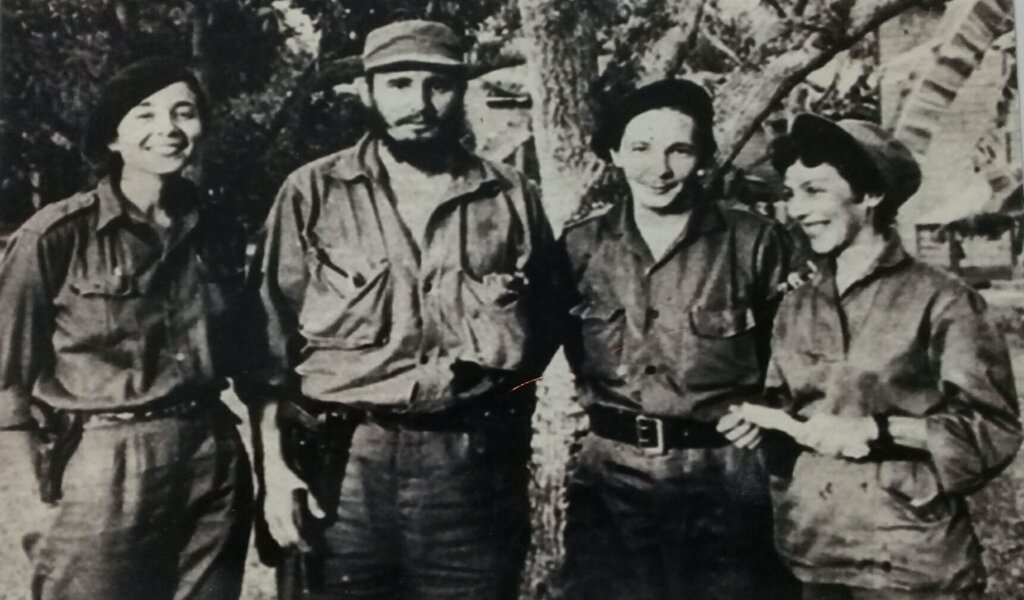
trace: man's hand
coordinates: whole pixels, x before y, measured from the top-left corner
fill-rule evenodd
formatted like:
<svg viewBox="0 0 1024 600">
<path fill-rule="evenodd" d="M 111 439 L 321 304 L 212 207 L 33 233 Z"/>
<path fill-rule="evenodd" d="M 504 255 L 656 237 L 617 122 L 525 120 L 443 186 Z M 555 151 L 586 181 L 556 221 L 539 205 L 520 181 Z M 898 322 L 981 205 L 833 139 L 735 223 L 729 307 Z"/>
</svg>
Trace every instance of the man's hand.
<svg viewBox="0 0 1024 600">
<path fill-rule="evenodd" d="M 762 429 L 752 422 L 744 419 L 741 412 L 734 407 L 729 407 L 729 413 L 722 417 L 715 428 L 726 437 L 735 447 L 753 449 L 759 445 L 762 439 Z"/>
<path fill-rule="evenodd" d="M 325 514 L 306 484 L 281 461 L 267 462 L 264 472 L 265 490 L 263 512 L 270 534 L 280 547 L 296 546 L 305 553 L 311 550 L 308 544 L 302 537 L 295 515 L 297 510 L 307 509 L 309 514 L 318 519 L 323 519 Z M 302 496 L 306 497 L 306 507 L 296 506 L 296 499 Z"/>
<path fill-rule="evenodd" d="M 879 432 L 875 421 L 869 417 L 847 417 L 825 414 L 815 414 L 804 423 L 802 435 L 796 441 L 820 454 L 839 458 L 860 459 L 864 458 L 870 453 L 870 443 L 877 439 Z"/>
<path fill-rule="evenodd" d="M 261 442 L 264 450 L 262 457 L 263 515 L 267 523 L 269 534 L 280 547 L 296 546 L 304 551 L 309 551 L 308 544 L 303 540 L 295 514 L 299 510 L 308 509 L 308 514 L 316 518 L 324 518 L 325 514 L 304 482 L 286 465 L 281 448 L 281 437 L 277 427 L 277 414 L 278 406 L 276 402 L 266 401 L 253 405 L 251 414 L 254 438 L 259 438 L 253 443 Z M 306 496 L 306 507 L 297 507 L 295 499 L 299 496 Z"/>
</svg>

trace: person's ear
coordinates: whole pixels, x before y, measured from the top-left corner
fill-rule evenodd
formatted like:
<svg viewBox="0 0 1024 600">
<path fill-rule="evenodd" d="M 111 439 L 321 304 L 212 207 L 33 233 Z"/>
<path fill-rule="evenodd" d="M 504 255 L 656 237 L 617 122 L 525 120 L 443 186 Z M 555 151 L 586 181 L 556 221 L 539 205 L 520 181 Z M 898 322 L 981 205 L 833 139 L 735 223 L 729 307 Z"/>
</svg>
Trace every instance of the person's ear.
<svg viewBox="0 0 1024 600">
<path fill-rule="evenodd" d="M 608 152 L 611 163 L 616 166 L 620 166 L 619 157 L 619 151 L 616 149 L 609 149 Z"/>
<path fill-rule="evenodd" d="M 372 74 L 367 74 L 362 77 L 358 78 L 356 82 L 357 93 L 361 101 L 366 107 L 371 107 L 372 109 L 373 104 L 371 92 L 370 78 L 372 77 Z"/>
<path fill-rule="evenodd" d="M 863 201 L 865 206 L 872 209 L 876 208 L 880 204 L 884 197 L 884 194 L 865 194 Z"/>
</svg>

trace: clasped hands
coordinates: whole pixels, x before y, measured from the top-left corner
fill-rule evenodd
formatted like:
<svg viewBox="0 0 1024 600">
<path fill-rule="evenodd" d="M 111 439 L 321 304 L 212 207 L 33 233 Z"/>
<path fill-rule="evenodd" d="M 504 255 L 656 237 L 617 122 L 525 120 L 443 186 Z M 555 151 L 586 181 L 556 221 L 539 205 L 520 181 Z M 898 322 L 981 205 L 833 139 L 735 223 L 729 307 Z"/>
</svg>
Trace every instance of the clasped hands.
<svg viewBox="0 0 1024 600">
<path fill-rule="evenodd" d="M 851 417 L 826 414 L 816 414 L 804 421 L 798 420 L 783 410 L 747 403 L 737 406 L 732 406 L 727 414 L 719 420 L 717 428 L 731 443 L 741 448 L 754 448 L 760 444 L 764 430 L 775 430 L 784 433 L 800 444 L 822 455 L 840 458 L 857 459 L 865 458 L 871 450 L 871 443 L 878 439 L 880 433 L 874 419 L 870 417 Z"/>
</svg>

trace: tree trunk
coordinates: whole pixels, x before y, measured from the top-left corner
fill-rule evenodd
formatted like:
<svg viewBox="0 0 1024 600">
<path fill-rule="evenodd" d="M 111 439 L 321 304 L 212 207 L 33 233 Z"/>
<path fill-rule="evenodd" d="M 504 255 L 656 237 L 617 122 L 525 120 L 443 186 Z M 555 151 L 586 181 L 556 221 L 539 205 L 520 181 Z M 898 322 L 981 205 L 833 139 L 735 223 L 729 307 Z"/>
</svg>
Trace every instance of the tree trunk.
<svg viewBox="0 0 1024 600">
<path fill-rule="evenodd" d="M 576 210 L 585 192 L 603 165 L 589 150 L 592 115 L 586 102 L 588 87 L 598 74 L 597 59 L 599 51 L 594 13 L 589 0 L 519 0 L 529 77 L 528 84 L 533 99 L 532 122 L 545 209 L 557 232 Z M 572 382 L 564 359 L 560 352 L 539 385 L 540 402 L 534 420 L 535 432 L 531 469 L 532 541 L 523 579 L 522 598 L 537 600 L 560 597 L 559 568 L 563 561 L 563 537 L 565 510 L 565 474 L 573 435 L 581 422 L 579 410 L 573 401 Z"/>
<path fill-rule="evenodd" d="M 201 85 L 209 92 L 212 79 L 212 63 L 208 50 L 209 46 L 208 40 L 212 14 L 206 0 L 196 0 L 191 3 L 190 21 L 191 29 L 191 54 L 197 70 L 196 74 Z"/>
<path fill-rule="evenodd" d="M 596 169 L 597 159 L 589 151 L 589 138 L 592 122 L 591 112 L 586 102 L 588 87 L 598 74 L 597 57 L 599 53 L 594 13 L 587 0 L 519 0 L 529 75 L 528 83 L 533 100 L 532 121 L 540 169 L 545 208 L 555 228 L 559 229 L 574 211 Z"/>
</svg>

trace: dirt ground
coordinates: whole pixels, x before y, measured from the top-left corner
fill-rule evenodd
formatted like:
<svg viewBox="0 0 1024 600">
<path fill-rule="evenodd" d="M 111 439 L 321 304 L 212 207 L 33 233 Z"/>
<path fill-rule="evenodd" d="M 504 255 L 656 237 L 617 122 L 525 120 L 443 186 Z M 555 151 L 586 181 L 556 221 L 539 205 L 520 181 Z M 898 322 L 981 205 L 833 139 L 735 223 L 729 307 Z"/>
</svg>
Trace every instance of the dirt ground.
<svg viewBox="0 0 1024 600">
<path fill-rule="evenodd" d="M 987 600 L 1024 600 L 1024 454 L 1021 454 L 1002 476 L 972 498 L 971 503 L 978 533 L 986 550 L 985 560 L 990 573 Z M 13 468 L 0 455 L 0 505 L 3 515 L 0 519 L 0 600 L 28 600 L 30 569 L 20 545 L 21 537 L 28 531 L 43 529 L 53 512 L 42 509 L 31 490 L 11 489 L 11 477 L 3 475 Z M 558 500 L 557 477 L 535 477 L 534 495 L 539 506 L 546 507 L 535 515 L 535 547 L 526 571 L 525 591 L 524 600 L 549 596 L 542 591 L 558 552 L 553 547 L 561 515 Z M 1004 309 L 999 318 L 1009 335 L 1014 361 L 1018 390 L 1024 391 L 1024 323 L 1020 310 Z M 259 564 L 254 552 L 250 552 L 243 600 L 270 600 L 275 597 L 272 571 Z M 565 430 L 556 434 L 539 432 L 536 441 L 539 456 L 558 456 Z M 540 414 L 539 430 L 550 429 L 545 423 L 565 421 Z"/>
</svg>

